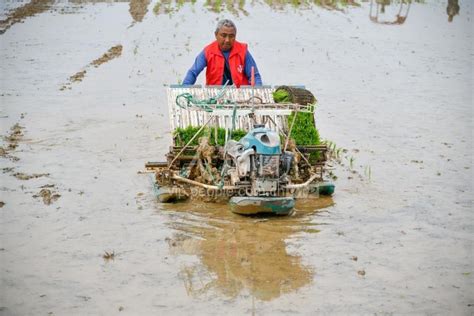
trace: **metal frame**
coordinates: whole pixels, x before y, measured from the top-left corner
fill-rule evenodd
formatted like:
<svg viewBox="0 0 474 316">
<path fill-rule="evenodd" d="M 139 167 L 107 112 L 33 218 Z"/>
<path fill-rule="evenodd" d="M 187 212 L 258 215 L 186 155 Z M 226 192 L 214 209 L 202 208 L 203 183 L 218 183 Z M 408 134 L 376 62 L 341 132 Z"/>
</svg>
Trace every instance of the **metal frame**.
<svg viewBox="0 0 474 316">
<path fill-rule="evenodd" d="M 279 104 L 274 102 L 272 94 L 275 89 L 269 86 L 257 87 L 244 86 L 240 88 L 230 87 L 226 87 L 225 93 L 223 97 L 237 103 L 236 122 L 236 128 L 247 130 L 251 129 L 255 122 L 264 124 L 273 129 L 277 128 L 285 131 L 288 129 L 286 117 L 295 111 L 304 112 L 313 112 L 311 107 L 291 103 Z M 195 98 L 201 100 L 208 99 L 216 96 L 222 88 L 222 86 L 207 86 L 203 88 L 200 86 L 189 86 L 173 85 L 167 88 L 167 95 L 171 132 L 178 128 L 185 128 L 189 126 L 202 126 L 212 116 L 217 117 L 210 124 L 219 127 L 229 128 L 232 124 L 233 104 L 212 104 L 208 105 L 212 110 L 212 112 L 208 112 L 198 107 L 186 108 L 182 108 L 176 104 L 176 100 L 177 96 L 183 93 L 190 93 Z M 257 97 L 261 99 L 261 103 L 248 101 L 253 97 Z M 253 119 L 248 115 L 253 113 Z"/>
</svg>

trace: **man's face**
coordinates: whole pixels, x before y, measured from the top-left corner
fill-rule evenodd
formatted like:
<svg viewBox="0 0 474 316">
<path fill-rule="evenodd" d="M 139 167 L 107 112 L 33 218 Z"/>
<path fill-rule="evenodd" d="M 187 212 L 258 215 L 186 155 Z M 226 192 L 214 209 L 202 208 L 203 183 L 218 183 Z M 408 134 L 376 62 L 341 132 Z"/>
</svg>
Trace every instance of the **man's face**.
<svg viewBox="0 0 474 316">
<path fill-rule="evenodd" d="M 218 43 L 219 47 L 222 51 L 226 51 L 230 50 L 233 46 L 235 39 L 236 35 L 236 31 L 235 28 L 231 27 L 224 26 L 219 29 L 219 31 L 215 33 L 215 36 Z"/>
</svg>

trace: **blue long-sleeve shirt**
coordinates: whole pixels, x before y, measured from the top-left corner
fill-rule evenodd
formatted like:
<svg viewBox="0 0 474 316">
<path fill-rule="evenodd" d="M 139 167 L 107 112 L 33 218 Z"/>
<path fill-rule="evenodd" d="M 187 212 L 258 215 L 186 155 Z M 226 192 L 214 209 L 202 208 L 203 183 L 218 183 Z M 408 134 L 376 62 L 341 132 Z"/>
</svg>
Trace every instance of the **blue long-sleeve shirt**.
<svg viewBox="0 0 474 316">
<path fill-rule="evenodd" d="M 195 83 L 198 76 L 207 65 L 207 61 L 206 59 L 204 49 L 196 58 L 194 63 L 187 73 L 183 81 L 183 85 L 192 85 Z M 249 51 L 246 51 L 244 71 L 246 76 L 250 82 L 251 74 L 251 70 L 254 66 L 255 84 L 257 86 L 262 86 L 262 80 L 255 61 Z M 227 66 L 228 68 L 228 62 L 230 51 L 222 52 Z M 226 79 L 224 72 L 222 84 L 225 84 Z"/>
</svg>

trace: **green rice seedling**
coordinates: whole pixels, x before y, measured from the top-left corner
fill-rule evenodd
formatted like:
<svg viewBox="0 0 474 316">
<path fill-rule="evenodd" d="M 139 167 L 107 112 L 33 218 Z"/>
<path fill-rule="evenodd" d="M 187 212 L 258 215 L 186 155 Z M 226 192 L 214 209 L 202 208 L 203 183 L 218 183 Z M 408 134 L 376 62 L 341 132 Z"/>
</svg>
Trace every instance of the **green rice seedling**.
<svg viewBox="0 0 474 316">
<path fill-rule="evenodd" d="M 158 15 L 160 12 L 161 3 L 159 0 L 153 8 L 153 11 L 155 15 Z"/>
<path fill-rule="evenodd" d="M 274 92 L 273 93 L 273 98 L 276 103 L 289 103 L 291 102 L 291 98 L 289 92 L 284 90 L 278 90 Z"/>
<path fill-rule="evenodd" d="M 370 181 L 371 179 L 371 167 L 368 165 L 367 165 L 364 170 L 365 175 Z"/>
<path fill-rule="evenodd" d="M 352 155 L 349 160 L 349 164 L 351 171 L 353 168 L 353 164 L 355 160 L 355 159 Z"/>
</svg>

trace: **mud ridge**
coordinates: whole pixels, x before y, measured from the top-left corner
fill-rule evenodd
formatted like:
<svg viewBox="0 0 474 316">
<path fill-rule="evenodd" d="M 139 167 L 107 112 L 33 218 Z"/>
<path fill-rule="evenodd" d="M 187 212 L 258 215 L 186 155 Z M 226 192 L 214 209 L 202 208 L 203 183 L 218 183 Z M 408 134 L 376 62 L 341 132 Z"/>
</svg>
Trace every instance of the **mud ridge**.
<svg viewBox="0 0 474 316">
<path fill-rule="evenodd" d="M 30 175 L 23 173 L 19 172 L 14 174 L 13 175 L 13 176 L 20 180 L 28 180 L 36 178 L 44 177 L 45 176 L 49 176 L 49 174 L 48 173 L 34 174 L 30 174 Z"/>
<path fill-rule="evenodd" d="M 53 3 L 53 0 L 32 0 L 31 2 L 22 6 L 17 8 L 10 13 L 6 19 L 0 21 L 0 34 L 4 33 L 12 26 L 17 23 L 21 22 L 25 19 L 41 13 L 46 11 L 50 9 Z"/>
<path fill-rule="evenodd" d="M 100 57 L 94 60 L 85 67 L 84 69 L 69 77 L 69 81 L 58 90 L 72 89 L 71 84 L 77 82 L 81 82 L 85 77 L 86 72 L 87 74 L 87 69 L 93 66 L 97 68 L 101 65 L 113 59 L 120 57 L 122 53 L 123 46 L 121 44 L 112 47 Z"/>
<path fill-rule="evenodd" d="M 100 65 L 109 61 L 113 59 L 121 56 L 122 50 L 123 49 L 122 45 L 117 45 L 113 47 L 112 47 L 105 53 L 99 58 L 91 62 L 90 66 L 91 65 L 95 66 L 96 68 L 100 66 Z"/>
<path fill-rule="evenodd" d="M 83 79 L 86 73 L 86 70 L 82 71 L 81 71 L 71 76 L 69 79 L 70 82 L 81 82 Z"/>
</svg>

